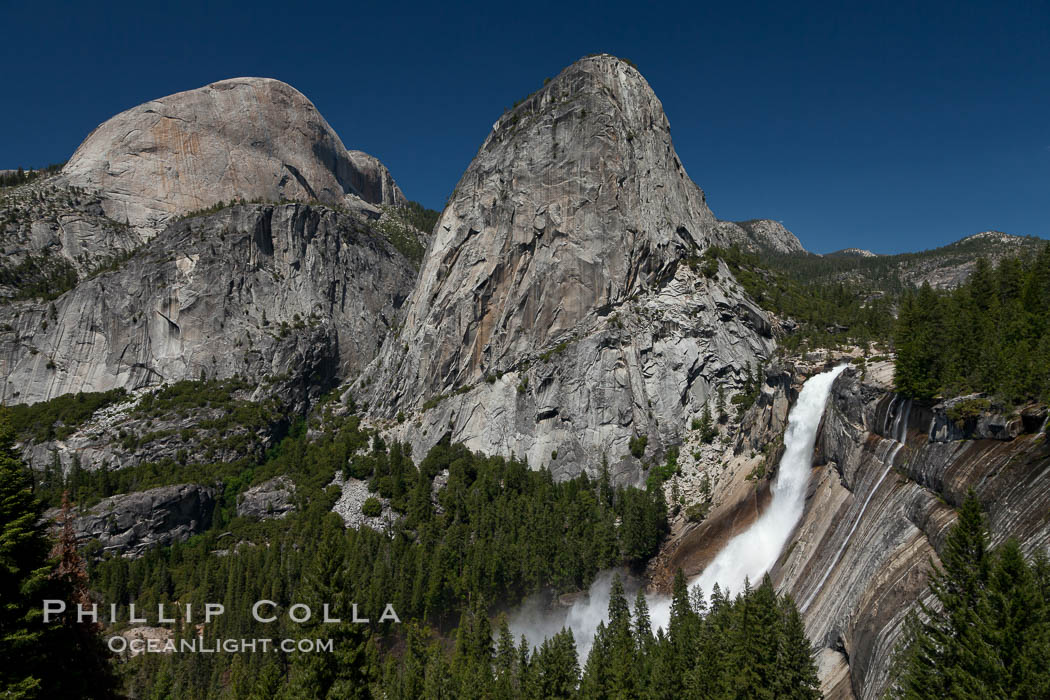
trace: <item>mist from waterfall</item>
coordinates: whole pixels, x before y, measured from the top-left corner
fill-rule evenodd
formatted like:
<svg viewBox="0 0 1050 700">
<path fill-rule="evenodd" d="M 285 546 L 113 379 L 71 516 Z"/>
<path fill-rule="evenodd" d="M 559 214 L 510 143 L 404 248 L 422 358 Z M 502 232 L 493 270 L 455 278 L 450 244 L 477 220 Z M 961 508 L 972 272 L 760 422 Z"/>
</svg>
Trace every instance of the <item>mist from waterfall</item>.
<svg viewBox="0 0 1050 700">
<path fill-rule="evenodd" d="M 698 577 L 690 581 L 690 588 L 698 586 L 709 597 L 716 582 L 723 591 L 742 592 L 745 580 L 758 581 L 774 565 L 803 513 L 805 497 L 812 465 L 812 455 L 823 412 L 834 381 L 844 369 L 844 365 L 807 379 L 790 414 L 784 439 L 785 449 L 772 488 L 772 500 L 764 513 L 745 531 L 735 536 Z M 598 623 L 607 620 L 608 601 L 613 573 L 607 571 L 599 575 L 586 594 L 578 597 L 570 607 L 551 610 L 536 597 L 525 602 L 510 618 L 510 627 L 516 638 L 524 635 L 532 646 L 537 646 L 564 627 L 572 631 L 582 664 L 588 655 Z M 654 632 L 662 626 L 666 631 L 670 618 L 670 598 L 662 595 L 647 595 Z M 625 581 L 630 603 L 633 607 L 632 585 Z"/>
</svg>

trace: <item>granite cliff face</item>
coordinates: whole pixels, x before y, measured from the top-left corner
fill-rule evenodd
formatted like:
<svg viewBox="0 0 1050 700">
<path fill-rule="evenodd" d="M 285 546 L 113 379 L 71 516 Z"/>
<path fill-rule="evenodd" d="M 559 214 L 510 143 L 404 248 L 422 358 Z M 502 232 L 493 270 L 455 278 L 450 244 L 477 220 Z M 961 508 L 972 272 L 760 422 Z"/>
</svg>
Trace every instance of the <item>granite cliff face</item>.
<svg viewBox="0 0 1050 700">
<path fill-rule="evenodd" d="M 116 269 L 87 279 L 49 305 L 26 301 L 0 306 L 0 402 L 31 403 L 78 391 L 101 391 L 119 387 L 134 389 L 182 379 L 245 377 L 270 384 L 295 406 L 366 365 L 376 353 L 413 281 L 413 266 L 361 217 L 315 205 L 237 205 L 207 216 L 189 218 L 171 226 Z"/>
<path fill-rule="evenodd" d="M 703 191 L 690 180 L 675 153 L 663 107 L 641 75 L 624 61 L 605 55 L 581 59 L 498 120 L 456 188 L 434 231 L 399 335 L 389 339 L 379 357 L 352 389 L 373 413 L 407 418 L 393 433 L 422 452 L 446 434 L 480 451 L 527 457 L 535 468 L 548 463 L 559 476 L 598 466 L 603 452 L 621 478 L 636 479 L 641 471 L 627 448 L 631 436 L 647 436 L 653 455 L 677 440 L 689 416 L 700 411 L 717 383 L 732 392 L 748 363 L 757 364 L 773 347 L 768 318 L 737 289 L 727 268 L 708 278 L 688 265 L 711 244 L 727 245 L 733 240 L 707 207 Z"/>
<path fill-rule="evenodd" d="M 930 559 L 934 560 L 967 490 L 973 487 L 987 512 L 993 546 L 1016 536 L 1027 553 L 1050 546 L 1050 481 L 1044 477 L 1050 463 L 1045 411 L 1009 418 L 990 412 L 961 425 L 947 417 L 947 405 L 928 406 L 900 399 L 884 381 L 864 380 L 852 370 L 837 380 L 817 445 L 819 467 L 815 469 L 803 521 L 775 572 L 776 584 L 792 594 L 803 612 L 808 636 L 820 648 L 821 674 L 829 697 L 874 699 L 881 697 L 889 680 L 889 666 L 905 615 L 925 591 Z"/>
<path fill-rule="evenodd" d="M 383 218 L 384 211 L 407 203 L 388 170 L 376 158 L 359 151 L 349 151 L 307 98 L 287 84 L 267 78 L 238 78 L 154 100 L 117 115 L 96 128 L 80 146 L 59 175 L 0 192 L 0 299 L 56 294 L 103 269 L 113 268 L 180 217 L 235 202 L 321 202 L 372 220 Z M 403 234 L 415 239 L 417 231 Z"/>
<path fill-rule="evenodd" d="M 340 139 L 310 101 L 294 88 L 277 80 L 261 78 L 234 78 L 148 102 L 118 114 L 98 127 L 82 143 L 61 172 L 65 184 L 101 194 L 103 211 L 111 219 L 131 225 L 146 239 L 159 232 L 172 217 L 212 206 L 219 202 L 235 200 L 343 202 L 348 195 L 373 204 L 403 204 L 404 197 L 383 165 L 367 154 L 347 151 Z"/>
<path fill-rule="evenodd" d="M 216 489 L 190 484 L 180 484 L 106 498 L 83 514 L 75 517 L 73 524 L 74 533 L 81 544 L 97 540 L 103 552 L 111 551 L 125 556 L 138 557 L 150 548 L 188 539 L 192 535 L 205 531 L 210 525 L 215 505 Z M 58 510 L 54 508 L 46 514 L 50 520 L 58 516 Z"/>
<path fill-rule="evenodd" d="M 752 252 L 781 254 L 802 253 L 806 252 L 799 239 L 780 222 L 764 219 L 755 219 L 739 222 L 720 221 L 718 226 L 722 229 L 723 234 Z"/>
<path fill-rule="evenodd" d="M 0 194 L 0 248 L 4 254 L 0 265 L 0 301 L 17 295 L 20 290 L 34 285 L 49 293 L 54 290 L 57 281 L 70 273 L 83 278 L 142 243 L 139 234 L 130 227 L 105 216 L 102 195 L 62 186 L 54 176 L 47 180 L 9 189 Z"/>
</svg>

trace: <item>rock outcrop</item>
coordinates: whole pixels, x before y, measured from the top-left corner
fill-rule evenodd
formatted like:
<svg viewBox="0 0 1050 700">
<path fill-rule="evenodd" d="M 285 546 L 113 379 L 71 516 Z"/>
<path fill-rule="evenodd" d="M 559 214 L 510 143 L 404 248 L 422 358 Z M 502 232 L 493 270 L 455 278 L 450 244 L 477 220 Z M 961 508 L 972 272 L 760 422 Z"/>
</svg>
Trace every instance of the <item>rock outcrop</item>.
<svg viewBox="0 0 1050 700">
<path fill-rule="evenodd" d="M 283 518 L 295 509 L 293 499 L 295 492 L 295 486 L 291 479 L 286 476 L 279 476 L 248 489 L 237 497 L 237 515 L 241 517 L 248 517 L 262 520 Z"/>
<path fill-rule="evenodd" d="M 93 276 L 49 305 L 21 300 L 0 307 L 0 402 L 33 403 L 66 393 L 142 387 L 183 379 L 245 377 L 280 390 L 293 406 L 364 367 L 375 355 L 413 281 L 414 268 L 365 218 L 324 207 L 298 204 L 248 205 L 230 207 L 206 216 L 192 217 L 173 225 L 113 271 Z"/>
<path fill-rule="evenodd" d="M 104 551 L 111 551 L 127 556 L 139 556 L 150 548 L 188 539 L 192 535 L 202 532 L 210 526 L 216 495 L 215 489 L 194 484 L 183 484 L 156 488 L 145 491 L 109 497 L 75 518 L 73 526 L 76 537 L 81 544 L 96 539 Z M 51 518 L 57 517 L 58 509 L 53 509 L 46 514 Z"/>
<path fill-rule="evenodd" d="M 125 644 L 116 643 L 116 648 L 126 648 L 120 655 L 125 658 L 131 658 L 144 653 L 173 653 L 169 650 L 165 650 L 166 646 L 174 640 L 174 631 L 168 627 L 146 626 L 133 626 L 122 631 L 116 636 L 124 638 Z M 112 639 L 107 637 L 107 644 L 115 644 L 108 640 Z"/>
<path fill-rule="evenodd" d="M 286 422 L 280 397 L 252 401 L 258 387 L 244 382 L 219 385 L 210 384 L 205 387 L 210 393 L 208 399 L 195 404 L 165 405 L 157 390 L 142 389 L 113 404 L 98 410 L 69 434 L 63 431 L 49 439 L 28 438 L 19 447 L 27 465 L 41 473 L 68 474 L 76 461 L 79 468 L 90 471 L 101 468 L 115 470 L 147 463 L 164 464 L 175 470 L 179 465 L 232 462 L 242 459 L 261 461 L 283 432 L 281 428 Z M 213 401 L 216 388 L 225 394 L 226 401 Z"/>
<path fill-rule="evenodd" d="M 726 245 L 733 240 L 708 209 L 703 192 L 689 179 L 671 144 L 668 121 L 652 89 L 633 67 L 609 55 L 582 58 L 498 120 L 457 186 L 431 240 L 399 335 L 390 337 L 378 359 L 352 389 L 373 413 L 406 419 L 393 433 L 422 453 L 446 434 L 484 452 L 527 457 L 534 467 L 548 464 L 559 477 L 598 467 L 604 452 L 614 473 L 627 482 L 639 478 L 641 465 L 627 450 L 631 436 L 647 437 L 651 455 L 680 440 L 683 425 L 710 400 L 716 384 L 733 393 L 749 363 L 757 365 L 773 348 L 768 317 L 743 295 L 725 266 L 709 279 L 686 264 L 712 243 Z"/>
<path fill-rule="evenodd" d="M 888 384 L 863 379 L 851 369 L 836 382 L 817 444 L 818 459 L 803 520 L 774 573 L 777 586 L 791 593 L 802 609 L 809 638 L 822 649 L 821 664 L 830 697 L 873 699 L 881 697 L 889 681 L 889 667 L 905 616 L 925 591 L 930 560 L 935 559 L 967 490 L 973 487 L 987 512 L 993 545 L 1016 536 L 1027 553 L 1050 546 L 1050 478 L 1050 445 L 1045 432 L 997 433 L 995 437 L 945 433 L 945 405 L 932 407 L 895 397 Z M 1013 425 L 1011 420 L 986 418 L 985 425 Z M 1045 416 L 1031 416 L 1030 425 L 1045 424 Z"/>
<path fill-rule="evenodd" d="M 780 222 L 766 219 L 754 219 L 738 222 L 719 221 L 719 226 L 723 231 L 724 235 L 737 242 L 747 249 L 757 253 L 772 253 L 779 254 L 802 253 L 806 252 L 799 239 Z"/>
<path fill-rule="evenodd" d="M 27 288 L 34 288 L 49 295 L 62 291 L 61 284 L 71 286 L 77 276 L 85 277 L 137 247 L 142 242 L 138 233 L 125 224 L 116 222 L 105 215 L 101 195 L 61 186 L 57 177 L 2 191 L 0 195 L 0 248 L 4 254 L 0 266 L 0 300 L 14 296 Z"/>
<path fill-rule="evenodd" d="M 160 231 L 173 217 L 233 200 L 294 201 L 342 204 L 348 195 L 373 204 L 401 204 L 405 200 L 386 168 L 371 156 L 358 152 L 348 152 L 336 133 L 308 99 L 294 88 L 277 80 L 261 78 L 234 78 L 154 100 L 116 115 L 96 128 L 84 141 L 63 168 L 61 179 L 66 185 L 101 194 L 104 214 L 139 231 L 145 241 Z"/>
<path fill-rule="evenodd" d="M 357 529 L 368 527 L 379 532 L 389 532 L 400 517 L 391 507 L 390 500 L 370 491 L 367 482 L 356 478 L 345 478 L 342 472 L 338 472 L 331 485 L 341 488 L 341 494 L 331 510 L 341 517 L 347 527 Z M 374 498 L 379 502 L 381 509 L 379 515 L 373 516 L 365 515 L 362 508 L 369 498 Z"/>
</svg>

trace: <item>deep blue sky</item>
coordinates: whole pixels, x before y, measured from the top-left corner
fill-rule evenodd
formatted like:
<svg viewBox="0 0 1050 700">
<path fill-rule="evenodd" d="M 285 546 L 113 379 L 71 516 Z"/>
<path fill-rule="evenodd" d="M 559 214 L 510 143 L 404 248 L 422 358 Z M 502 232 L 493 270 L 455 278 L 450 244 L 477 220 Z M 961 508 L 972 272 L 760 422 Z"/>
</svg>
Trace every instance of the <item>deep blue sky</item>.
<svg viewBox="0 0 1050 700">
<path fill-rule="evenodd" d="M 669 4 L 657 9 L 635 2 L 487 2 L 478 4 L 381 2 L 223 4 L 211 2 L 38 4 L 0 0 L 0 50 L 5 108 L 0 110 L 0 168 L 65 161 L 88 132 L 111 115 L 147 100 L 241 74 L 274 77 L 294 85 L 311 99 L 349 147 L 369 151 L 387 164 L 408 196 L 439 209 L 502 110 L 585 53 L 605 51 L 633 59 L 662 99 L 682 162 L 721 219 L 771 218 L 783 221 L 811 251 L 824 252 L 853 245 L 884 253 L 933 247 L 988 228 L 1048 237 L 1050 214 L 1050 3 L 852 3 L 734 2 Z"/>
</svg>

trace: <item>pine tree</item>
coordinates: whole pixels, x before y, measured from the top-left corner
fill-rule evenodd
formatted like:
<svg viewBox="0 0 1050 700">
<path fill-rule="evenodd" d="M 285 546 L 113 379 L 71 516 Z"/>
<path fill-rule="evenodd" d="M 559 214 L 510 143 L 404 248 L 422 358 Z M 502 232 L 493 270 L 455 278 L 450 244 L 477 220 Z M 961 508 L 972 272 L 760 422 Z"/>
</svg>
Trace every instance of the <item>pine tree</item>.
<svg viewBox="0 0 1050 700">
<path fill-rule="evenodd" d="M 764 636 L 759 634 L 754 593 L 749 580 L 745 579 L 743 592 L 737 596 L 731 609 L 729 635 L 729 654 L 725 668 L 726 672 L 721 676 L 721 687 L 727 697 L 742 698 L 772 698 L 772 688 L 766 686 L 763 674 L 767 651 L 761 646 Z"/>
<path fill-rule="evenodd" d="M 608 630 L 606 625 L 603 621 L 598 624 L 584 667 L 579 687 L 579 694 L 581 698 L 604 698 L 608 697 L 610 657 L 610 643 Z"/>
<path fill-rule="evenodd" d="M 551 638 L 544 641 L 530 663 L 527 697 L 536 699 L 567 700 L 574 697 L 579 679 L 579 667 L 572 632 L 564 629 Z"/>
<path fill-rule="evenodd" d="M 1046 663 L 1050 648 L 1050 616 L 1047 609 L 1047 603 L 1036 577 L 1035 568 L 1025 561 L 1018 542 L 1010 538 L 999 551 L 989 579 L 990 599 L 990 618 L 986 624 L 987 633 L 998 656 L 998 662 L 992 666 L 987 686 L 1014 690 L 1016 697 L 1050 697 L 1050 675 Z"/>
<path fill-rule="evenodd" d="M 935 566 L 930 578 L 930 590 L 935 599 L 934 605 L 919 601 L 919 614 L 909 622 L 905 647 L 902 652 L 901 673 L 894 690 L 899 698 L 922 698 L 938 696 L 969 697 L 984 697 L 991 688 L 986 685 L 995 671 L 995 652 L 987 635 L 987 623 L 990 611 L 987 599 L 990 563 L 985 525 L 978 500 L 972 489 L 960 508 L 958 519 L 946 538 L 939 566 Z"/>
<path fill-rule="evenodd" d="M 705 443 L 710 444 L 718 434 L 718 429 L 714 423 L 709 406 L 705 402 L 699 422 L 699 427 L 700 439 Z"/>
<path fill-rule="evenodd" d="M 773 677 L 776 698 L 784 700 L 817 700 L 821 697 L 819 680 L 811 652 L 811 645 L 805 634 L 802 618 L 791 596 L 786 596 L 780 601 L 781 631 L 779 636 L 775 669 Z"/>
<path fill-rule="evenodd" d="M 31 492 L 31 484 L 13 449 L 13 437 L 5 414 L 0 412 L 0 602 L 0 657 L 5 661 L 0 666 L 0 692 L 12 698 L 31 698 L 43 696 L 45 670 L 39 662 L 39 653 L 45 642 L 45 629 L 41 620 L 40 600 L 46 597 L 47 581 L 51 568 L 47 560 L 48 545 L 44 533 L 37 523 L 42 513 Z"/>
<path fill-rule="evenodd" d="M 53 633 L 55 646 L 63 657 L 77 661 L 61 678 L 61 687 L 71 692 L 79 692 L 84 697 L 115 697 L 118 684 L 110 660 L 110 655 L 101 637 L 102 625 L 87 618 L 81 623 L 73 613 L 63 616 L 60 627 Z M 74 525 L 75 515 L 68 493 L 64 493 L 58 522 L 58 536 L 49 555 L 56 564 L 49 576 L 57 585 L 57 590 L 64 591 L 64 598 L 71 609 L 90 609 L 92 605 L 85 562 L 78 552 Z"/>
<path fill-rule="evenodd" d="M 76 552 L 68 500 L 62 536 L 55 551 L 60 558 L 57 568 L 49 557 L 48 539 L 40 522 L 42 514 L 39 503 L 31 494 L 31 480 L 13 448 L 13 436 L 5 413 L 0 412 L 0 603 L 0 691 L 11 698 L 60 697 L 108 698 L 115 695 L 116 682 L 96 626 L 76 623 L 75 604 L 88 602 L 83 564 Z M 66 601 L 67 612 L 61 619 L 43 623 L 42 602 L 45 598 Z M 55 668 L 66 668 L 64 673 L 54 673 Z"/>
<path fill-rule="evenodd" d="M 688 585 L 682 570 L 678 568 L 673 582 L 670 615 L 667 634 L 668 638 L 668 647 L 667 652 L 670 656 L 670 665 L 674 670 L 674 677 L 671 681 L 674 693 L 680 692 L 685 673 L 693 665 L 699 620 L 691 604 Z"/>
<path fill-rule="evenodd" d="M 509 629 L 508 621 L 505 614 L 501 614 L 498 621 L 498 633 L 494 663 L 495 676 L 494 697 L 501 699 L 508 699 L 517 697 L 520 691 L 517 684 L 518 676 L 517 664 L 518 658 L 518 651 L 515 645 L 514 639 Z"/>
</svg>

